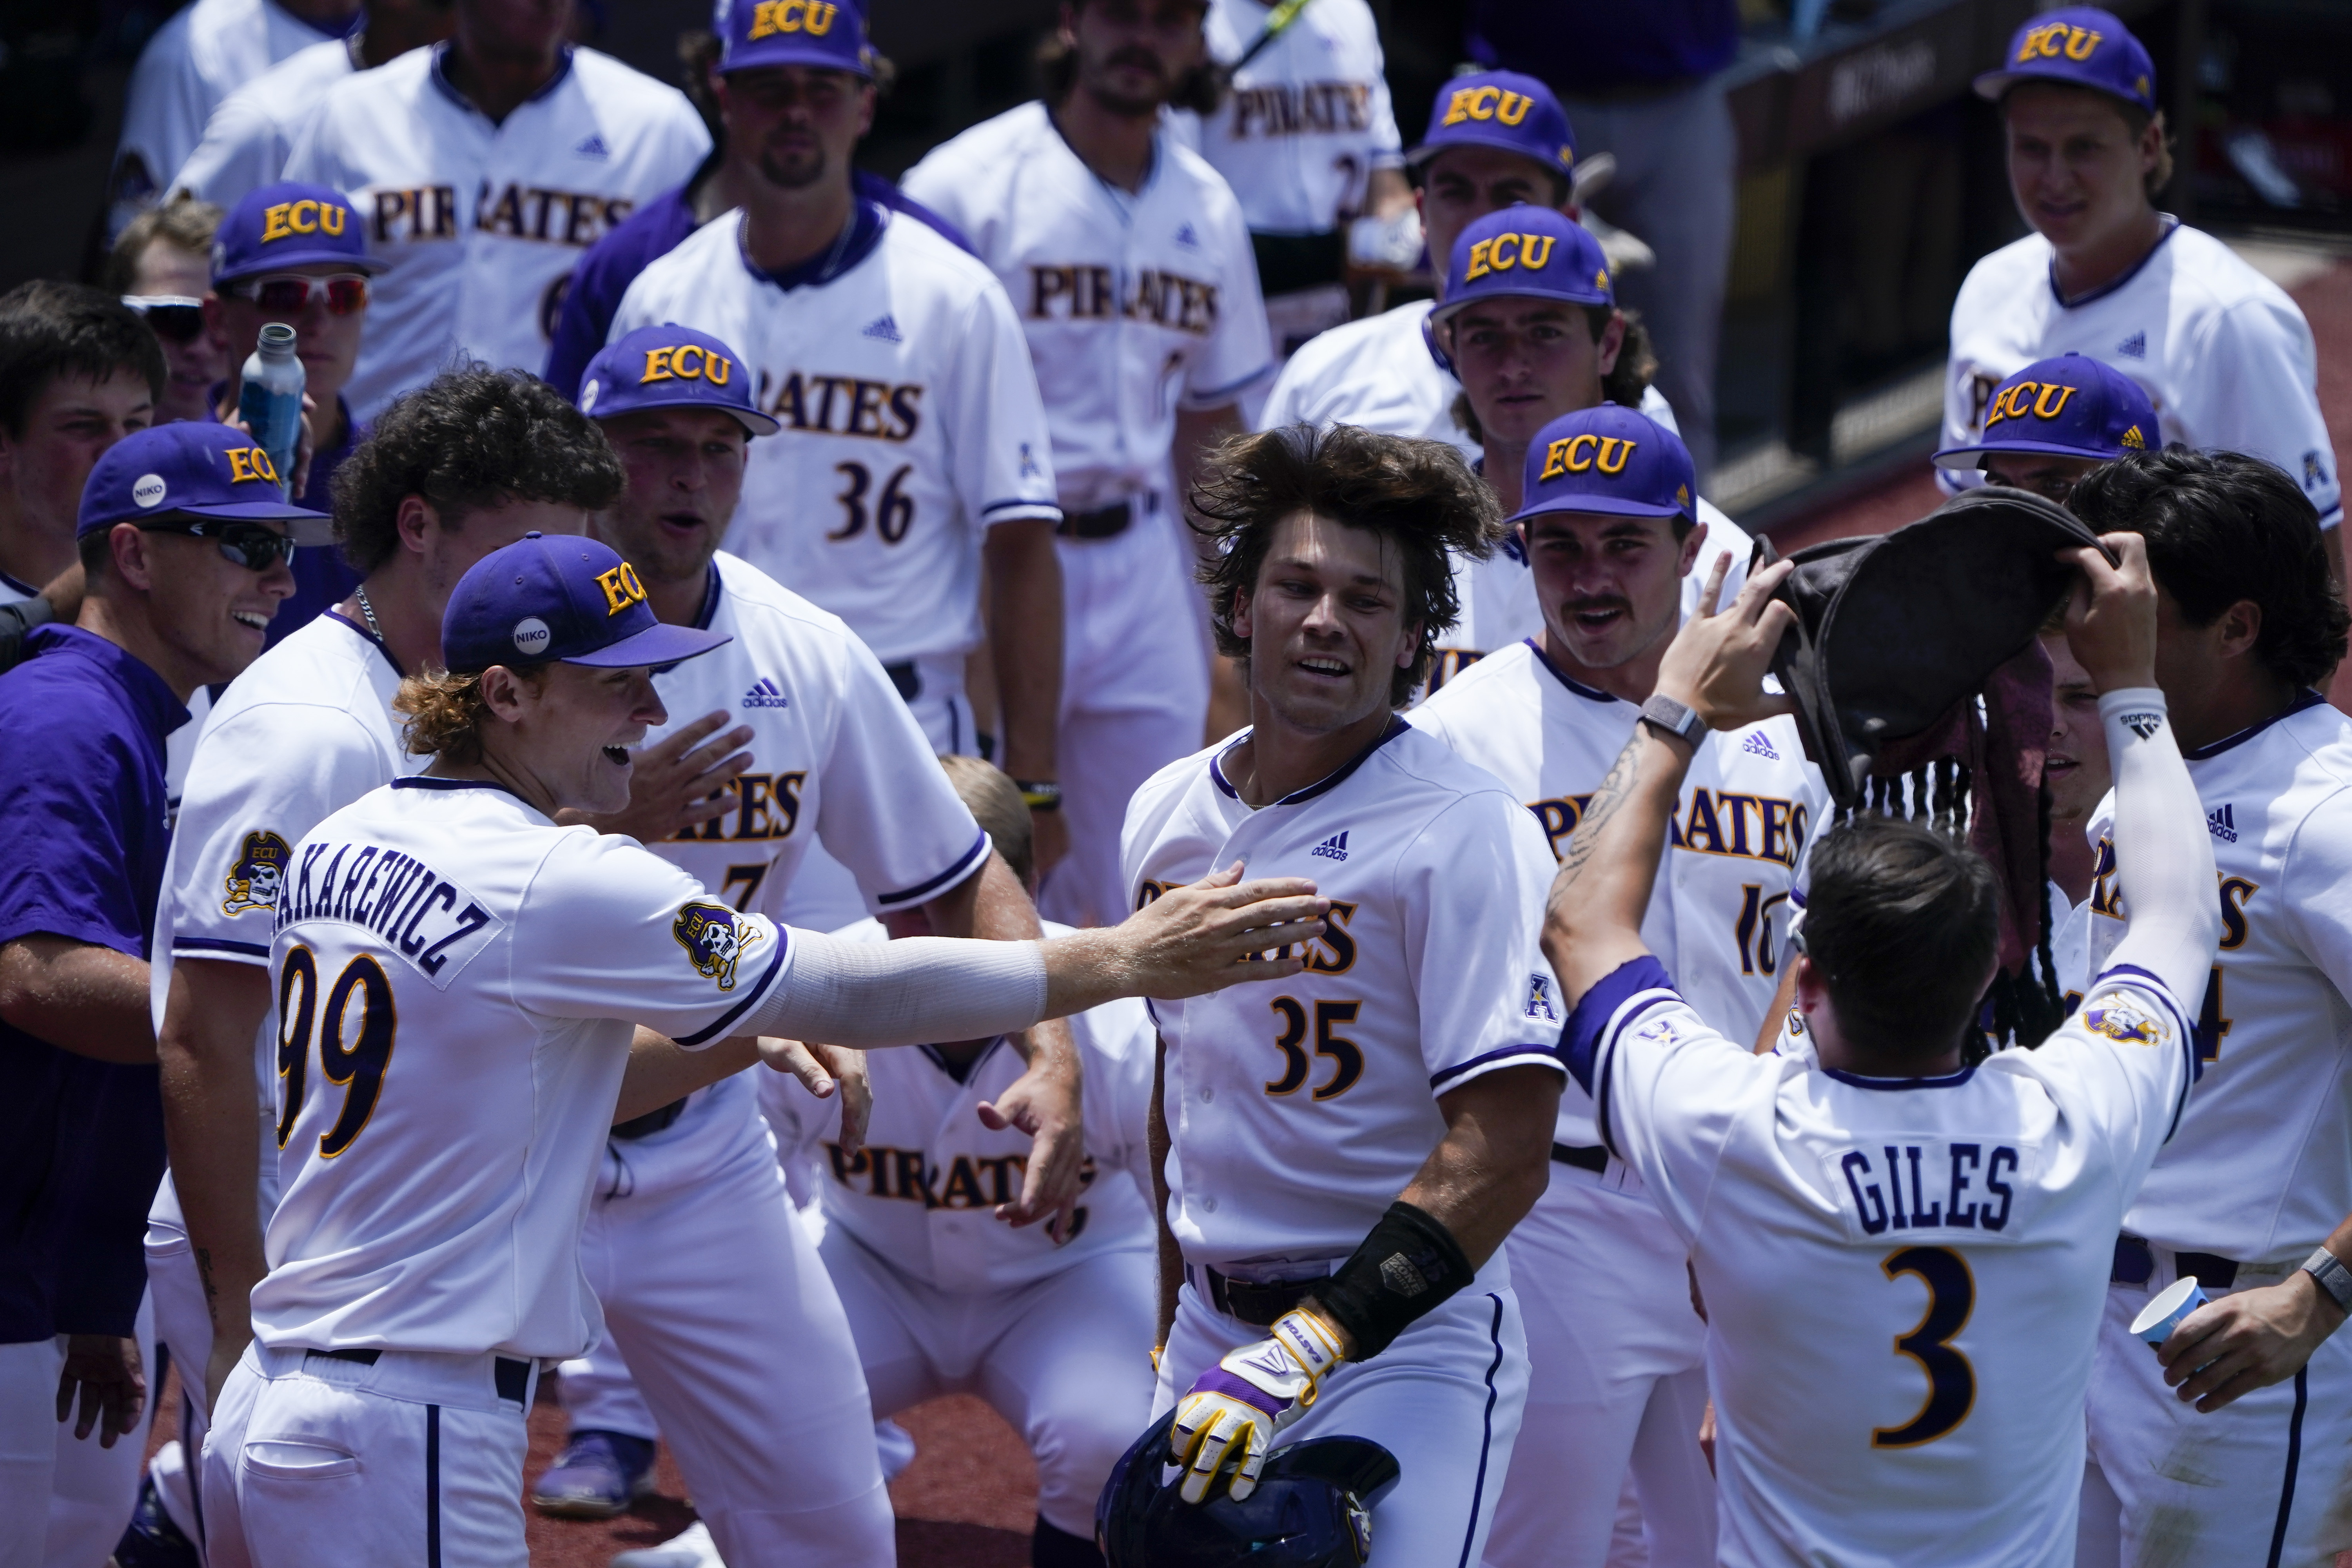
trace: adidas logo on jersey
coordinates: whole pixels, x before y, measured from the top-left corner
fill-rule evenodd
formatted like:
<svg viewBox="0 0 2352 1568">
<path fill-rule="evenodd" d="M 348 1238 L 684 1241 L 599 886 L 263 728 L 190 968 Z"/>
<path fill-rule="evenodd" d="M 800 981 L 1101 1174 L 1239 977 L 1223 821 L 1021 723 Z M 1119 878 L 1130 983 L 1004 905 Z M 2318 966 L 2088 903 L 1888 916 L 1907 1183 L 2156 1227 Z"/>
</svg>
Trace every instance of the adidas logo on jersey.
<svg viewBox="0 0 2352 1568">
<path fill-rule="evenodd" d="M 2239 833 L 2235 826 L 2233 806 L 2226 803 L 2208 813 L 2209 833 L 2214 837 L 2229 843 L 2238 842 Z"/>
<path fill-rule="evenodd" d="M 862 328 L 862 336 L 896 343 L 902 342 L 902 337 L 892 315 L 885 314 Z"/>
<path fill-rule="evenodd" d="M 1200 243 L 1193 228 L 1188 222 L 1180 226 L 1174 237 L 1176 244 L 1192 248 L 1198 248 Z"/>
<path fill-rule="evenodd" d="M 1780 754 L 1763 732 L 1758 731 L 1748 738 L 1741 748 L 1744 752 L 1754 754 L 1771 760 L 1780 760 Z"/>
<path fill-rule="evenodd" d="M 1344 862 L 1348 858 L 1348 833 L 1344 831 L 1325 840 L 1310 852 L 1313 856 Z"/>
<path fill-rule="evenodd" d="M 2137 331 L 2118 343 L 2116 352 L 2122 356 L 2145 360 L 2147 353 L 2147 344 L 2146 332 Z"/>
<path fill-rule="evenodd" d="M 580 156 L 602 160 L 609 158 L 609 151 L 600 134 L 593 133 L 575 148 L 575 153 Z"/>
<path fill-rule="evenodd" d="M 745 709 L 782 709 L 789 706 L 789 699 L 770 678 L 761 678 L 745 694 L 741 706 Z"/>
</svg>

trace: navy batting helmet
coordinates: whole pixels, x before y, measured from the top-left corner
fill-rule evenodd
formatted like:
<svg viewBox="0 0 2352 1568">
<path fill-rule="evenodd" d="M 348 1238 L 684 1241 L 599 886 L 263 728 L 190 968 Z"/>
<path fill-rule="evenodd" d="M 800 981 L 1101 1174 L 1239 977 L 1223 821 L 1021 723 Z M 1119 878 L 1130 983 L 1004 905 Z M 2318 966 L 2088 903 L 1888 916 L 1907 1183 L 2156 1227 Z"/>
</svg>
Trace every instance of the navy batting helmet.
<svg viewBox="0 0 2352 1568">
<path fill-rule="evenodd" d="M 1116 1465 L 1097 1504 L 1097 1539 L 1110 1568 L 1360 1568 L 1370 1552 L 1370 1507 L 1400 1478 L 1400 1464 L 1384 1447 L 1365 1438 L 1335 1436 L 1276 1448 L 1268 1458 L 1256 1488 L 1246 1500 L 1237 1501 L 1222 1489 L 1198 1505 L 1184 1503 L 1178 1493 L 1182 1472 L 1162 1480 L 1171 1459 L 1172 1410 L 1139 1438 Z"/>
</svg>

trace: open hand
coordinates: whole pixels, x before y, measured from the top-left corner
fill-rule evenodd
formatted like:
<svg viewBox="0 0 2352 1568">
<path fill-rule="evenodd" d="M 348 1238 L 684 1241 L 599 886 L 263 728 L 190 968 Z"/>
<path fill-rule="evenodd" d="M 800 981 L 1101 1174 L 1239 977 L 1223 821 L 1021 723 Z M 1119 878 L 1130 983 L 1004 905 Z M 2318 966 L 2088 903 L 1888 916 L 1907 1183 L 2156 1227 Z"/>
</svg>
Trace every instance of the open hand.
<svg viewBox="0 0 2352 1568">
<path fill-rule="evenodd" d="M 751 752 L 733 750 L 750 742 L 753 732 L 748 726 L 739 727 L 703 743 L 729 717 L 719 710 L 694 721 L 633 755 L 629 804 L 618 812 L 599 816 L 570 810 L 559 813 L 557 820 L 568 826 L 583 822 L 604 833 L 625 834 L 648 844 L 661 842 L 736 808 L 734 793 L 737 778 L 751 765 Z"/>
<path fill-rule="evenodd" d="M 2158 595 L 2142 535 L 2124 532 L 2102 536 L 2102 540 L 2120 560 L 2112 565 L 2100 550 L 2085 547 L 2062 552 L 2059 558 L 2074 564 L 2081 571 L 2066 610 L 2066 634 L 2070 649 L 2100 692 L 2155 686 Z"/>
<path fill-rule="evenodd" d="M 2278 1286 L 2242 1289 L 2206 1303 L 2178 1324 L 2158 1350 L 2167 1384 L 2178 1389 L 2178 1396 L 2205 1413 L 2216 1411 L 2254 1390 L 2284 1381 L 2302 1368 L 2318 1346 L 2344 1321 L 2345 1315 L 2308 1275 L 2298 1272 Z"/>
<path fill-rule="evenodd" d="M 992 1131 L 1015 1128 L 1034 1140 L 1019 1199 L 995 1206 L 994 1215 L 1017 1228 L 1049 1219 L 1048 1233 L 1057 1245 L 1066 1239 L 1066 1229 L 1081 1193 L 1080 1174 L 1085 1157 L 1081 1079 L 1059 1056 L 1035 1062 L 992 1102 L 982 1101 L 976 1107 L 980 1121 Z"/>
<path fill-rule="evenodd" d="M 1793 563 L 1782 560 L 1748 577 L 1728 607 L 1718 613 L 1717 605 L 1733 557 L 1723 552 L 1712 565 L 1696 613 L 1684 624 L 1664 655 L 1655 690 L 1693 709 L 1712 730 L 1734 729 L 1793 710 L 1788 697 L 1766 692 L 1760 684 L 1785 634 L 1795 622 L 1794 612 L 1772 595 L 1793 569 Z"/>
<path fill-rule="evenodd" d="M 108 1335 L 69 1334 L 66 1356 L 60 1373 L 56 1402 L 57 1418 L 61 1423 L 73 1416 L 78 1398 L 80 1409 L 74 1431 L 76 1440 L 86 1440 L 96 1427 L 101 1447 L 108 1448 L 137 1427 L 148 1394 L 137 1341 Z"/>
</svg>

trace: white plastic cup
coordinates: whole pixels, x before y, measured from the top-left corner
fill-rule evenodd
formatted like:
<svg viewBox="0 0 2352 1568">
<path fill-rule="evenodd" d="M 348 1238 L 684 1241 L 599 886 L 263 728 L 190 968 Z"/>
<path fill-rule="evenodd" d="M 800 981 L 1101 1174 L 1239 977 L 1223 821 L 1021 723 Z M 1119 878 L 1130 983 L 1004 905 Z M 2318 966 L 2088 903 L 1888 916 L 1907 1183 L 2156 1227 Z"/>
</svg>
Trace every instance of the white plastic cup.
<svg viewBox="0 0 2352 1568">
<path fill-rule="evenodd" d="M 2179 1322 L 2209 1300 L 2194 1276 L 2180 1278 L 2152 1300 L 2130 1325 L 2131 1333 L 2154 1347 L 2160 1347 Z"/>
</svg>

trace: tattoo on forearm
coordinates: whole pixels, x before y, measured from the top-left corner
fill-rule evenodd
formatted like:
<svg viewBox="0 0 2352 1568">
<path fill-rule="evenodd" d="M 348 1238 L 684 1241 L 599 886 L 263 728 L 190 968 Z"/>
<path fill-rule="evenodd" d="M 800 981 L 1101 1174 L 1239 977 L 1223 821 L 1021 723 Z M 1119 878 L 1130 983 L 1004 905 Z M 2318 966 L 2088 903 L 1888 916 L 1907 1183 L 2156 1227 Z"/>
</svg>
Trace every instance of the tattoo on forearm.
<svg viewBox="0 0 2352 1568">
<path fill-rule="evenodd" d="M 1586 807 L 1555 882 L 1555 900 L 1576 881 L 1594 854 L 1602 831 L 1634 792 L 1641 776 L 1639 752 L 1645 738 L 1638 728 L 1617 757 L 1601 784 Z"/>
<path fill-rule="evenodd" d="M 214 1276 L 212 1261 L 208 1248 L 197 1247 L 193 1250 L 199 1271 L 208 1315 L 215 1330 L 219 1327 L 217 1307 L 219 1292 Z"/>
</svg>

